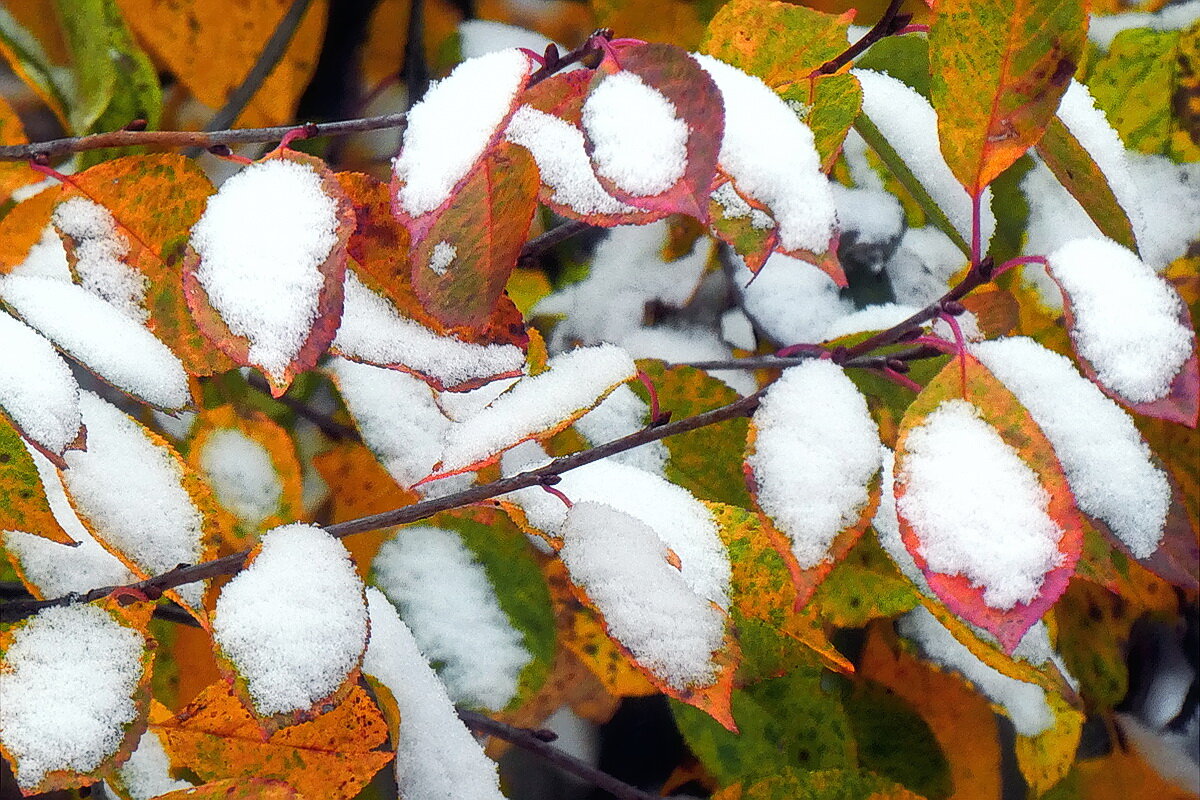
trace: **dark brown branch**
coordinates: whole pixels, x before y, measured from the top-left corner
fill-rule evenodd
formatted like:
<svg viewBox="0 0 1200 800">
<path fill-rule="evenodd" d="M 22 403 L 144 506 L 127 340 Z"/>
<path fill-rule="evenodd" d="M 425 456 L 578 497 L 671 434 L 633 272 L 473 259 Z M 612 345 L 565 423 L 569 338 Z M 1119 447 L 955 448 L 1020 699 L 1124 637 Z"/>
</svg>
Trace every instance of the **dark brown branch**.
<svg viewBox="0 0 1200 800">
<path fill-rule="evenodd" d="M 385 512 L 328 526 L 324 529 L 336 537 L 401 525 L 425 519 L 441 512 L 485 501 L 520 489 L 549 484 L 557 475 L 654 441 L 753 413 L 764 392 L 760 391 L 728 405 L 697 415 L 659 426 L 647 428 L 603 445 L 559 458 L 539 468 L 441 497 Z M 75 594 L 43 601 L 19 601 L 0 604 L 0 621 L 14 621 L 32 615 L 43 608 L 99 600 L 119 588 L 125 588 L 157 599 L 163 591 L 182 585 L 223 575 L 233 574 L 242 568 L 249 555 L 249 549 L 220 558 L 192 565 L 183 564 L 152 578 L 124 587 L 99 587 L 83 594 Z"/>
<path fill-rule="evenodd" d="M 523 246 L 517 264 L 525 264 L 537 258 L 540 254 L 562 242 L 591 228 L 590 224 L 577 220 L 571 220 L 560 224 L 546 231 L 528 242 Z"/>
<path fill-rule="evenodd" d="M 661 796 L 634 787 L 552 746 L 535 731 L 512 726 L 471 710 L 459 709 L 457 714 L 468 727 L 512 744 L 537 755 L 549 763 L 607 792 L 619 800 L 662 800 Z"/>
<path fill-rule="evenodd" d="M 903 29 L 911 18 L 911 14 L 899 15 L 903 0 L 891 0 L 882 17 L 864 36 L 837 56 L 823 64 L 811 73 L 811 77 L 835 73 L 877 41 Z"/>
</svg>

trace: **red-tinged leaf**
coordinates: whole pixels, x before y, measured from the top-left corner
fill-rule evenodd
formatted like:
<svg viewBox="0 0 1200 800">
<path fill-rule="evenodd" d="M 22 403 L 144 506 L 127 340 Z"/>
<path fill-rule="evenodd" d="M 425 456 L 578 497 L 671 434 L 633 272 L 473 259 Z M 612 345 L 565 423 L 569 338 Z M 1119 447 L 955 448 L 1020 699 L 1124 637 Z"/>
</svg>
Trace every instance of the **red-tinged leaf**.
<svg viewBox="0 0 1200 800">
<path fill-rule="evenodd" d="M 573 71 L 557 73 L 528 88 L 520 97 L 520 103 L 542 112 L 556 116 L 573 125 L 580 125 L 583 103 L 592 81 L 592 72 L 578 69 Z"/>
<path fill-rule="evenodd" d="M 939 598 L 958 615 L 995 635 L 1007 653 L 1012 651 L 1030 626 L 1035 623 L 1065 590 L 1082 549 L 1083 523 L 1060 465 L 1049 442 L 1020 402 L 979 361 L 965 354 L 953 359 L 927 386 L 913 402 L 901 425 L 897 443 L 896 492 L 903 541 Z M 984 600 L 989 587 L 974 583 L 967 575 L 931 571 L 925 556 L 924 534 L 905 512 L 905 495 L 914 488 L 908 472 L 910 458 L 915 462 L 917 456 L 909 448 L 910 437 L 929 423 L 931 417 L 953 411 L 973 414 L 994 433 L 1033 475 L 1048 499 L 1044 514 L 1062 533 L 1054 545 L 1061 563 L 1049 567 L 1042 576 L 1036 595 L 1028 601 L 999 602 L 993 607 Z M 943 439 L 937 440 L 947 448 L 943 457 L 954 463 L 964 456 L 963 446 Z M 980 486 L 981 497 L 990 497 L 1002 487 Z M 986 565 L 980 563 L 971 569 L 986 571 Z M 1003 502 L 999 494 L 990 502 Z M 957 498 L 970 503 L 972 498 Z"/>
<path fill-rule="evenodd" d="M 412 284 L 426 311 L 446 326 L 482 330 L 493 316 L 526 238 L 536 205 L 538 180 L 536 165 L 525 149 L 502 143 L 475 167 L 454 195 L 450 206 L 435 215 L 412 255 Z"/>
<path fill-rule="evenodd" d="M 287 782 L 257 777 L 213 781 L 194 788 L 178 790 L 158 796 L 157 800 L 302 800 L 303 796 Z"/>
<path fill-rule="evenodd" d="M 655 212 L 686 214 L 707 223 L 709 193 L 713 184 L 724 128 L 724 107 L 721 95 L 712 79 L 686 51 L 672 45 L 658 44 L 643 44 L 621 48 L 615 63 L 611 60 L 605 62 L 605 68 L 595 72 L 589 92 L 589 100 L 611 75 L 627 73 L 636 77 L 650 90 L 665 98 L 674 109 L 675 118 L 686 123 L 687 132 L 682 173 L 671 186 L 653 195 L 628 191 L 606 175 L 609 170 L 606 164 L 595 162 L 596 144 L 593 127 L 584 124 L 586 145 L 597 177 L 608 193 L 629 205 Z"/>
<path fill-rule="evenodd" d="M 25 442 L 8 420 L 0 414 L 0 530 L 11 530 L 27 532 L 66 545 L 78 544 L 60 526 L 52 512 L 34 460 L 26 448 Z"/>
<path fill-rule="evenodd" d="M 188 768 L 206 781 L 259 779 L 285 782 L 307 797 L 346 800 L 355 797 L 377 772 L 393 759 L 393 752 L 379 749 L 387 740 L 387 727 L 381 712 L 362 689 L 355 686 L 344 701 L 326 710 L 316 719 L 264 736 L 256 720 L 237 699 L 225 682 L 211 685 L 173 719 L 150 727 L 162 735 L 173 764 Z"/>
<path fill-rule="evenodd" d="M 1114 194 L 1105 175 L 1091 155 L 1080 143 L 1063 122 L 1056 115 L 1050 121 L 1041 139 L 1036 145 L 1037 152 L 1059 181 L 1077 201 L 1104 235 L 1131 250 L 1138 251 L 1135 235 L 1129 216 Z"/>
<path fill-rule="evenodd" d="M 119 236 L 125 239 L 129 249 L 120 261 L 146 278 L 146 295 L 139 303 L 147 313 L 146 326 L 179 357 L 188 373 L 199 376 L 215 374 L 231 369 L 235 364 L 202 335 L 188 308 L 181 279 L 186 237 L 205 209 L 205 203 L 215 189 L 196 161 L 176 153 L 121 158 L 105 162 L 70 177 L 61 198 L 83 197 L 103 207 L 111 214 Z M 71 268 L 87 284 L 74 238 L 60 231 Z"/>
<path fill-rule="evenodd" d="M 348 240 L 355 227 L 354 211 L 334 175 L 319 158 L 290 150 L 277 150 L 252 165 L 247 170 L 275 161 L 293 162 L 314 173 L 323 192 L 334 203 L 334 242 L 315 269 L 321 281 L 315 301 L 314 317 L 297 344 L 274 342 L 274 319 L 268 325 L 265 318 L 246 310 L 254 298 L 236 297 L 241 313 L 253 318 L 247 325 L 247 335 L 235 333 L 223 318 L 198 276 L 203 257 L 190 245 L 184 260 L 183 285 L 189 308 L 205 336 L 239 365 L 260 367 L 268 379 L 273 396 L 281 396 L 297 375 L 312 368 L 333 342 L 341 319 Z M 263 219 L 252 218 L 236 219 L 227 211 L 222 214 L 223 222 L 239 229 L 233 231 L 214 231 L 215 235 L 253 236 L 258 225 L 280 225 L 270 210 L 271 197 L 258 198 L 265 207 Z M 215 264 L 223 286 L 228 290 L 232 271 L 246 273 L 245 264 Z M 239 185 L 236 199 L 228 203 L 236 208 L 248 207 L 247 200 L 262 186 L 260 181 L 246 190 Z M 260 365 L 251 354 L 260 347 L 269 348 L 273 354 L 271 366 Z M 231 185 L 227 182 L 209 204 L 211 208 Z M 274 355 L 287 361 L 281 368 Z M 292 319 L 290 325 L 303 324 L 300 320 Z M 301 272 L 309 268 L 299 264 Z"/>
<path fill-rule="evenodd" d="M 1084 4 L 1078 0 L 1017 0 L 1011 3 L 994 0 L 941 0 L 930 34 L 931 100 L 938 117 L 938 133 L 943 155 L 955 176 L 971 196 L 979 197 L 985 187 L 1040 139 L 1052 117 L 1081 57 L 1087 24 Z"/>
<path fill-rule="evenodd" d="M 735 184 L 719 171 L 715 187 L 709 198 L 709 213 L 712 232 L 739 255 L 753 273 L 757 273 L 778 245 L 777 225 L 766 208 L 756 201 L 752 201 L 738 192 Z"/>
</svg>

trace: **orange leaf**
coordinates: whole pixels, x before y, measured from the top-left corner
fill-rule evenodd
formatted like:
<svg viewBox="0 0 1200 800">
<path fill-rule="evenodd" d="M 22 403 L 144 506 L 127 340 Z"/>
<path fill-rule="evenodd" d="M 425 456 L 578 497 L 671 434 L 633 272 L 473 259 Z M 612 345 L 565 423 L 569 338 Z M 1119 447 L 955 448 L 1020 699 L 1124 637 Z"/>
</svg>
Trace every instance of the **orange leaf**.
<svg viewBox="0 0 1200 800">
<path fill-rule="evenodd" d="M 40 180 L 39 175 L 22 161 L 0 163 L 0 203 L 8 202 L 14 190 Z M 27 141 L 21 122 L 15 111 L 4 98 L 0 97 L 0 145 L 8 145 L 21 144 Z"/>
<path fill-rule="evenodd" d="M 387 726 L 379 710 L 362 689 L 356 686 L 345 700 L 312 721 L 281 730 L 268 737 L 263 734 L 256 719 L 243 706 L 224 681 L 210 685 L 175 718 L 151 727 L 162 735 L 173 764 L 187 767 L 206 781 L 255 778 L 286 782 L 306 796 L 331 800 L 347 800 L 355 796 L 377 772 L 393 758 L 393 753 L 376 749 L 387 741 Z"/>
<path fill-rule="evenodd" d="M 52 186 L 17 205 L 0 219 L 0 274 L 8 274 L 26 259 L 32 247 L 40 240 L 45 229 L 50 223 L 53 208 L 61 197 L 61 187 Z"/>
<path fill-rule="evenodd" d="M 215 109 L 222 106 L 247 75 L 291 4 L 290 0 L 245 0 L 233 4 L 220 0 L 185 0 L 165 4 L 154 0 L 116 0 L 126 21 L 160 66 L 174 75 L 199 101 Z M 297 102 L 312 77 L 323 40 L 329 0 L 316 0 L 306 13 L 286 51 L 236 122 L 242 127 L 285 124 L 294 119 Z"/>
<path fill-rule="evenodd" d="M 930 34 L 931 99 L 938 116 L 938 131 L 942 152 L 956 178 L 972 196 L 978 197 L 986 186 L 1042 137 L 1077 66 L 1085 42 L 1086 20 L 1084 4 L 1078 0 L 941 0 Z"/>
<path fill-rule="evenodd" d="M 206 783 L 200 786 L 189 789 L 178 790 L 158 796 L 157 800 L 300 800 L 304 797 L 286 782 L 255 777 L 250 778 L 230 779 Z"/>
<path fill-rule="evenodd" d="M 62 195 L 64 200 L 74 196 L 82 196 L 107 209 L 131 248 L 122 260 L 148 280 L 144 307 L 149 313 L 148 326 L 181 360 L 189 373 L 198 376 L 215 374 L 233 368 L 233 362 L 206 340 L 188 310 L 181 281 L 184 251 L 182 244 L 202 213 L 214 187 L 196 162 L 177 153 L 127 157 L 105 162 L 69 178 Z M 74 269 L 76 259 L 74 241 L 65 236 L 68 259 Z"/>
</svg>

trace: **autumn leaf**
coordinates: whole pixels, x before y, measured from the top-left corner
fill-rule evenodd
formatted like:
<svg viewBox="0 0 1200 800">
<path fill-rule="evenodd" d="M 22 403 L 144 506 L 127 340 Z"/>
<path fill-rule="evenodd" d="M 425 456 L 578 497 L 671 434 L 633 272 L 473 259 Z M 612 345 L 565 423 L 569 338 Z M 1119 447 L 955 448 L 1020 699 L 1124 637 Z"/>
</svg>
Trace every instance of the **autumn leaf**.
<svg viewBox="0 0 1200 800">
<path fill-rule="evenodd" d="M 963 186 L 974 198 L 1042 136 L 1077 66 L 1085 39 L 1086 21 L 1083 4 L 1075 0 L 1019 0 L 1015 3 L 1003 3 L 996 0 L 942 0 L 930 32 L 931 100 L 938 114 L 938 136 L 948 165 Z"/>
<path fill-rule="evenodd" d="M 713 800 L 780 800 L 785 797 L 841 797 L 868 800 L 927 800 L 922 796 L 911 792 L 901 785 L 871 772 L 846 769 L 807 771 L 791 768 L 777 775 L 727 788 L 712 795 Z"/>
<path fill-rule="evenodd" d="M 347 698 L 312 721 L 279 730 L 264 738 L 258 723 L 222 681 L 209 686 L 173 719 L 150 727 L 163 736 L 172 763 L 189 768 L 205 781 L 260 779 L 281 781 L 290 785 L 306 797 L 340 800 L 352 799 L 393 756 L 391 751 L 377 749 L 386 744 L 389 735 L 382 714 L 361 688 L 353 687 Z"/>
<path fill-rule="evenodd" d="M 27 532 L 66 545 L 76 544 L 74 540 L 58 523 L 52 512 L 34 460 L 26 448 L 25 442 L 8 420 L 0 415 L 0 530 L 13 530 Z"/>
<path fill-rule="evenodd" d="M 1065 777 L 1074 766 L 1079 745 L 1085 716 L 1083 712 L 1071 706 L 1059 695 L 1048 693 L 1046 699 L 1054 725 L 1035 737 L 1018 735 L 1015 744 L 1015 752 L 1019 768 L 1032 792 L 1040 797 Z"/>
<path fill-rule="evenodd" d="M 302 800 L 303 796 L 286 782 L 256 777 L 250 777 L 209 782 L 194 788 L 177 790 L 158 796 L 158 800 Z"/>
<path fill-rule="evenodd" d="M 38 181 L 38 174 L 27 166 L 19 162 L 5 162 L 0 165 L 0 203 L 8 203 L 14 190 Z M 12 145 L 25 143 L 27 140 L 20 120 L 13 108 L 4 98 L 0 98 L 0 145 Z"/>
<path fill-rule="evenodd" d="M 25 261 L 34 246 L 48 236 L 59 239 L 51 224 L 51 214 L 61 195 L 61 186 L 52 186 L 17 204 L 0 219 L 0 273 L 8 274 Z M 46 240 L 56 245 L 57 241 Z"/>
</svg>

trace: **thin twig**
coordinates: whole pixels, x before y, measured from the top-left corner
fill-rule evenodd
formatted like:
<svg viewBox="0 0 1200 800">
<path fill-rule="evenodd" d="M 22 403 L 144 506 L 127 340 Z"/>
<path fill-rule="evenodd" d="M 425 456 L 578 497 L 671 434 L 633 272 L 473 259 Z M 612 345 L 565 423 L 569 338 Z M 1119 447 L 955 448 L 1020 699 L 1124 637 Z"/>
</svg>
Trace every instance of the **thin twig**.
<svg viewBox="0 0 1200 800">
<path fill-rule="evenodd" d="M 661 796 L 634 787 L 552 746 L 535 731 L 506 724 L 471 710 L 459 709 L 457 714 L 468 727 L 510 743 L 537 755 L 566 772 L 576 776 L 607 792 L 619 800 L 662 800 Z"/>
<path fill-rule="evenodd" d="M 569 220 L 546 231 L 528 242 L 523 246 L 518 260 L 521 264 L 529 262 L 537 258 L 540 254 L 562 242 L 579 234 L 591 228 L 590 224 L 576 220 Z"/>
<path fill-rule="evenodd" d="M 331 439 L 345 441 L 361 441 L 361 436 L 355 428 L 341 423 L 322 413 L 312 408 L 302 401 L 285 394 L 279 397 L 272 397 L 270 388 L 265 379 L 257 374 L 251 374 L 247 380 L 251 387 L 316 425 L 321 431 Z"/>
<path fill-rule="evenodd" d="M 877 41 L 902 30 L 907 24 L 912 15 L 899 15 L 903 0 L 891 0 L 882 17 L 864 36 L 837 56 L 827 61 L 811 73 L 811 77 L 835 73 Z"/>
</svg>

